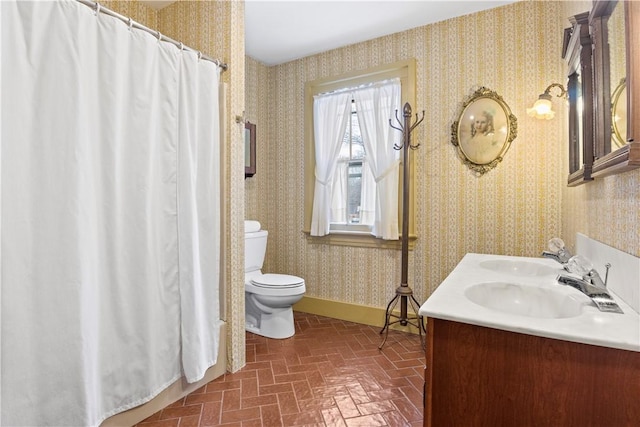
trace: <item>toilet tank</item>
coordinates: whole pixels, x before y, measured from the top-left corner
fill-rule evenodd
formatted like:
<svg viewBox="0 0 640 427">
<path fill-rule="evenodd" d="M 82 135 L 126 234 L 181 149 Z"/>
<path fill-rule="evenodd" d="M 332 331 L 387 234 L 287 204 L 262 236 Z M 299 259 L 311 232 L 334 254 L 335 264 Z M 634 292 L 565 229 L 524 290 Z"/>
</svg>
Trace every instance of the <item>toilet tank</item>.
<svg viewBox="0 0 640 427">
<path fill-rule="evenodd" d="M 260 270 L 262 268 L 266 252 L 268 232 L 265 230 L 261 230 L 257 231 L 251 231 L 249 232 L 245 231 L 245 273 Z"/>
</svg>

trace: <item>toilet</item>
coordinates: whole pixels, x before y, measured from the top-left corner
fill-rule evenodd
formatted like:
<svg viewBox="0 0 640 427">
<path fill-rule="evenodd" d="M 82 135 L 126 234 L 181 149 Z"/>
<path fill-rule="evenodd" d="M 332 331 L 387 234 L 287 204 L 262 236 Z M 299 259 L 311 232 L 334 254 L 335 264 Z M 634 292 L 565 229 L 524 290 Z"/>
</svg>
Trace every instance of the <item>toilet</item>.
<svg viewBox="0 0 640 427">
<path fill-rule="evenodd" d="M 266 251 L 268 232 L 261 229 L 260 222 L 245 220 L 245 330 L 268 338 L 282 339 L 292 337 L 295 333 L 292 306 L 301 299 L 306 290 L 304 280 L 296 276 L 281 274 L 263 274 L 261 270 L 264 260 Z"/>
</svg>

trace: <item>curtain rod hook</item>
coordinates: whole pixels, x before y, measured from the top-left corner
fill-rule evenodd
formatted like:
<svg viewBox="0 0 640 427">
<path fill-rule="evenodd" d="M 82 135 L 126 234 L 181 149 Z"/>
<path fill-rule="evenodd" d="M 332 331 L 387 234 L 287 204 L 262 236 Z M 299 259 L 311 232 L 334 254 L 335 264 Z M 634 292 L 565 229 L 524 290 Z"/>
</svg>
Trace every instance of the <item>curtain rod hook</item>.
<svg viewBox="0 0 640 427">
<path fill-rule="evenodd" d="M 98 16 L 100 12 L 101 8 L 101 6 L 97 1 L 95 4 L 95 16 Z"/>
</svg>

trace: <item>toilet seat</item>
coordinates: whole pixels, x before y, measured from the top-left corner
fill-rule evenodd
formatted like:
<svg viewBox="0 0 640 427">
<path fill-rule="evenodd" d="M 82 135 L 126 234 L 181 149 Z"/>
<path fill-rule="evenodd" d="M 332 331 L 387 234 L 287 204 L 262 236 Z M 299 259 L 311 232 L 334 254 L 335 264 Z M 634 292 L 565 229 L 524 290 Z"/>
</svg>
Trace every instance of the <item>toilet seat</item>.
<svg viewBox="0 0 640 427">
<path fill-rule="evenodd" d="M 296 276 L 281 274 L 265 274 L 251 278 L 245 285 L 245 291 L 261 295 L 297 295 L 305 292 L 305 284 L 304 279 Z"/>
<path fill-rule="evenodd" d="M 258 287 L 275 288 L 293 288 L 298 287 L 304 283 L 303 279 L 299 277 L 291 275 L 279 274 L 264 274 L 251 279 L 251 283 Z"/>
</svg>

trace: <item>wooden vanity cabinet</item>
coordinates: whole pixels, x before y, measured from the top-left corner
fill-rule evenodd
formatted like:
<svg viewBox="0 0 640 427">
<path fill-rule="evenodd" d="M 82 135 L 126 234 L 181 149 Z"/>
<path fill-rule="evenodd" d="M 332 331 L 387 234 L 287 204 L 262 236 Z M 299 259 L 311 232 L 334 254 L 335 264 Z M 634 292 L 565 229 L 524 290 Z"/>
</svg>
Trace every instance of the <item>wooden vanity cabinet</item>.
<svg viewBox="0 0 640 427">
<path fill-rule="evenodd" d="M 605 427 L 640 426 L 640 353 L 534 336 L 428 317 L 427 330 L 424 426 L 437 427 L 477 426 L 504 427 L 547 426 Z"/>
</svg>

